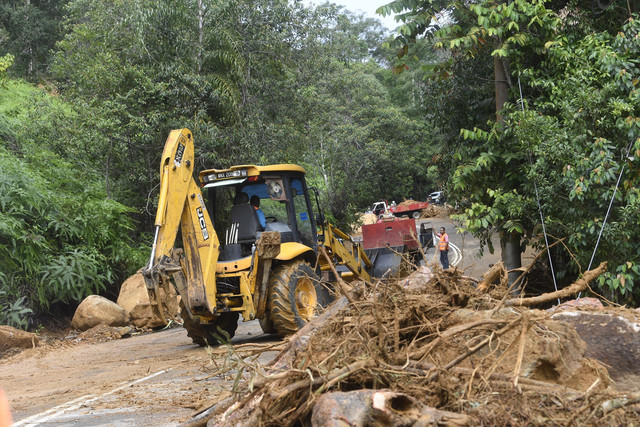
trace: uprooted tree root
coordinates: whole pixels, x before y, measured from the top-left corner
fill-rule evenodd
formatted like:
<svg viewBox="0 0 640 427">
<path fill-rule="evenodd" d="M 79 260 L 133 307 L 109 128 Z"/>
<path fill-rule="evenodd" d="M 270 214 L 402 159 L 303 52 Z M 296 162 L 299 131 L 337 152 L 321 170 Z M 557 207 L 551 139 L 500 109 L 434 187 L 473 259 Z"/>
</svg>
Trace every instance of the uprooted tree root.
<svg viewBox="0 0 640 427">
<path fill-rule="evenodd" d="M 639 396 L 623 396 L 606 389 L 609 382 L 606 369 L 596 361 L 584 358 L 584 343 L 569 325 L 550 319 L 548 313 L 521 307 L 500 308 L 497 295 L 480 294 L 471 281 L 463 279 L 457 271 L 437 271 L 435 277 L 419 286 L 406 287 L 407 281 L 380 282 L 361 285 L 351 296 L 349 304 L 343 296 L 317 324 L 296 334 L 271 367 L 269 374 L 255 371 L 245 384 L 233 406 L 228 402 L 222 423 L 249 425 L 309 425 L 312 410 L 318 397 L 327 392 L 369 389 L 386 389 L 409 395 L 428 407 L 468 415 L 474 424 L 526 424 L 543 425 L 624 424 L 638 416 L 635 406 Z"/>
</svg>

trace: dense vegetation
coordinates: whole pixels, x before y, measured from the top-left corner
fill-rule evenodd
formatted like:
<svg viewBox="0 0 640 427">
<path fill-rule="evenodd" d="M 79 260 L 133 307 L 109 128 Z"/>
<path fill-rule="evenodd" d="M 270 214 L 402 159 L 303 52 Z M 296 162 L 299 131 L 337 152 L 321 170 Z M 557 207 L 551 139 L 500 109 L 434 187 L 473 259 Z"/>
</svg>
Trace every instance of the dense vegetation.
<svg viewBox="0 0 640 427">
<path fill-rule="evenodd" d="M 118 283 L 145 262 L 157 193 L 157 164 L 169 129 L 188 127 L 194 132 L 199 168 L 224 167 L 234 164 L 295 162 L 307 168 L 310 182 L 320 189 L 325 212 L 341 225 L 352 221 L 356 212 L 378 199 L 424 198 L 432 190 L 447 188 L 449 200 L 459 203 L 462 223 L 488 244 L 489 233 L 499 232 L 503 245 L 518 254 L 526 243 L 544 247 L 541 218 L 554 246 L 553 259 L 559 279 L 570 280 L 594 262 L 610 260 L 609 273 L 600 282 L 619 301 L 638 302 L 640 275 L 638 165 L 640 151 L 637 84 L 640 27 L 626 1 L 597 2 L 595 9 L 578 1 L 517 0 L 513 1 L 395 0 L 379 12 L 396 15 L 403 25 L 394 37 L 376 22 L 327 3 L 314 8 L 282 0 L 211 1 L 157 0 L 13 0 L 0 5 L 0 206 L 0 321 L 24 326 L 27 311 L 46 312 L 54 303 L 74 304 L 90 292 L 116 292 Z M 604 219 L 620 175 L 621 179 L 606 224 Z"/>
</svg>

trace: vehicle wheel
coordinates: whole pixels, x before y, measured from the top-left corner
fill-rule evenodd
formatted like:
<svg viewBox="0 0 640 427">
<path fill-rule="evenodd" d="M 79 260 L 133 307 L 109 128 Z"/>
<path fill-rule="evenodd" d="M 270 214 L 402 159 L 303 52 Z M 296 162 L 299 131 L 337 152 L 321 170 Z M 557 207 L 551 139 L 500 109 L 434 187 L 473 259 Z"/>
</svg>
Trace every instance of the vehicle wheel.
<svg viewBox="0 0 640 427">
<path fill-rule="evenodd" d="M 259 319 L 259 323 L 264 333 L 274 333 L 275 329 L 273 323 L 271 319 L 271 314 L 268 310 L 264 313 L 264 317 Z"/>
<path fill-rule="evenodd" d="M 234 336 L 238 325 L 239 312 L 228 312 L 220 313 L 213 323 L 207 324 L 196 324 L 188 314 L 182 302 L 181 301 L 180 305 L 184 328 L 187 330 L 187 334 L 195 344 L 202 346 L 216 346 L 228 342 Z"/>
<path fill-rule="evenodd" d="M 419 219 L 421 215 L 421 212 L 419 211 L 414 211 L 413 213 L 412 211 L 411 217 L 415 219 Z"/>
<path fill-rule="evenodd" d="M 302 261 L 294 261 L 288 264 L 280 266 L 274 270 L 269 282 L 269 306 L 274 329 L 281 336 L 291 335 L 316 316 L 320 307 L 325 307 L 331 301 L 332 297 L 328 289 L 322 284 L 310 265 Z"/>
</svg>

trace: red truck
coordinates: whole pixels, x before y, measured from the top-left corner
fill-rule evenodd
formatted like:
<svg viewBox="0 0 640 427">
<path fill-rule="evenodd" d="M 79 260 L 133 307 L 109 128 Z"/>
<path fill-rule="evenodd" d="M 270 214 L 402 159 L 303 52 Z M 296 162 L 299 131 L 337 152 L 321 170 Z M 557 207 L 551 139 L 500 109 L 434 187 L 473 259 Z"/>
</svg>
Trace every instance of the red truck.
<svg viewBox="0 0 640 427">
<path fill-rule="evenodd" d="M 372 210 L 378 217 L 382 214 L 391 214 L 397 217 L 407 216 L 416 219 L 420 218 L 421 211 L 429 206 L 429 202 L 404 202 L 399 205 L 388 206 L 386 201 L 382 201 L 374 203 Z"/>
<path fill-rule="evenodd" d="M 418 233 L 416 220 L 412 218 L 400 219 L 388 214 L 387 218 L 382 218 L 379 222 L 362 226 L 362 240 L 363 248 L 373 265 L 372 276 L 381 277 L 387 273 L 396 274 L 400 267 L 403 255 L 409 256 L 412 262 L 417 265 L 420 260 L 419 252 L 433 246 L 433 237 L 431 228 L 425 223 L 421 224 L 419 234 Z"/>
</svg>

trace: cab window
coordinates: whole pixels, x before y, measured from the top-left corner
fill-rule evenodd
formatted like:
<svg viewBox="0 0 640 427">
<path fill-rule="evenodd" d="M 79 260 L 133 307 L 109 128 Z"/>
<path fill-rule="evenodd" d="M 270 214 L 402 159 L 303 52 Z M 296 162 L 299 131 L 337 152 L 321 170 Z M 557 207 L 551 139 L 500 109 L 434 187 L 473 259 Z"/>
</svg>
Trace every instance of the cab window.
<svg viewBox="0 0 640 427">
<path fill-rule="evenodd" d="M 314 242 L 314 231 L 311 223 L 312 219 L 308 209 L 302 183 L 302 181 L 298 179 L 292 179 L 291 186 L 292 195 L 295 213 L 296 223 L 300 238 L 302 243 L 313 248 Z"/>
</svg>

